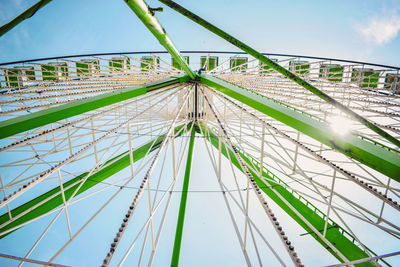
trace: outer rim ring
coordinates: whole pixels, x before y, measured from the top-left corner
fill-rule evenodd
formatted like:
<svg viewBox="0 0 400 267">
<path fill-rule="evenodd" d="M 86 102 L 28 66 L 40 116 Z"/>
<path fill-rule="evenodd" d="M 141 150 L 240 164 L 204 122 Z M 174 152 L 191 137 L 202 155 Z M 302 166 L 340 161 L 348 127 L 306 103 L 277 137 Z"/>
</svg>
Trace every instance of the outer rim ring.
<svg viewBox="0 0 400 267">
<path fill-rule="evenodd" d="M 0 63 L 0 66 L 23 63 L 40 61 L 47 60 L 51 60 L 65 58 L 83 57 L 92 56 L 117 55 L 138 54 L 167 54 L 167 51 L 139 51 L 137 52 L 121 52 L 99 53 L 74 55 L 59 56 L 25 60 Z M 272 56 L 278 56 L 295 57 L 313 59 L 325 60 L 329 60 L 350 63 L 360 64 L 395 69 L 399 71 L 400 67 L 393 66 L 387 65 L 370 63 L 366 62 L 349 60 L 342 59 L 321 57 L 311 56 L 306 56 L 291 54 L 269 53 L 262 53 L 263 55 Z M 248 54 L 244 52 L 224 51 L 204 51 L 185 50 L 179 52 L 185 54 L 187 53 L 194 54 L 196 53 L 199 54 Z"/>
</svg>

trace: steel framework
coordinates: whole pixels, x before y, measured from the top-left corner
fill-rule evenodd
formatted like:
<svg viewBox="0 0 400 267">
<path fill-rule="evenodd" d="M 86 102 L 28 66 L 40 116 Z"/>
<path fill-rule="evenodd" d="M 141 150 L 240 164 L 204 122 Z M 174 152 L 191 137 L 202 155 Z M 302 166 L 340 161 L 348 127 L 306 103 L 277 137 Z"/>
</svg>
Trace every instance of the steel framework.
<svg viewBox="0 0 400 267">
<path fill-rule="evenodd" d="M 134 265 L 169 265 L 189 264 L 197 245 L 197 240 L 211 232 L 206 243 L 218 253 L 198 257 L 207 261 L 228 261 L 221 252 L 231 255 L 231 263 L 238 265 L 296 265 L 395 265 L 399 263 L 400 213 L 400 68 L 345 60 L 290 55 L 260 53 L 174 2 L 167 0 L 160 1 L 240 48 L 245 52 L 178 51 L 155 15 L 160 9 L 150 8 L 143 0 L 125 0 L 127 4 L 167 51 L 79 55 L 1 63 L 0 178 L 2 193 L 0 223 L 1 252 L 6 264 L 29 263 L 56 266 L 63 264 Z M 0 29 L 1 36 L 51 1 L 41 1 Z M 193 233 L 202 224 L 190 216 L 205 213 L 211 225 L 207 232 Z M 85 257 L 91 250 L 101 257 L 94 263 Z M 196 194 L 201 195 L 198 210 L 194 210 Z M 217 241 L 219 233 L 229 232 L 224 241 Z M 208 178 L 215 188 L 203 189 Z M 68 255 L 74 255 L 78 262 L 71 261 Z"/>
</svg>

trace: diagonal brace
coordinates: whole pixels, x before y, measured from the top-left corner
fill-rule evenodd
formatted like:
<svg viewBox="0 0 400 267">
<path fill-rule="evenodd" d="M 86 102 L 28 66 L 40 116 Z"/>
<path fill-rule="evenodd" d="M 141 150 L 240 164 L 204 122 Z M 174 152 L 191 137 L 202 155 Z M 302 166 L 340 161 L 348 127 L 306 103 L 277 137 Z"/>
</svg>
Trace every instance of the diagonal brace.
<svg viewBox="0 0 400 267">
<path fill-rule="evenodd" d="M 400 182 L 400 156 L 396 153 L 392 152 L 352 135 L 342 137 L 332 132 L 329 125 L 323 122 L 317 120 L 295 111 L 268 98 L 262 96 L 251 91 L 209 75 L 200 74 L 200 82 L 217 90 L 257 110 L 262 113 L 275 119 L 289 126 L 342 153 Z"/>
<path fill-rule="evenodd" d="M 178 63 L 191 79 L 195 79 L 196 75 L 189 67 L 167 34 L 165 30 L 161 25 L 158 20 L 155 16 L 155 11 L 161 11 L 160 7 L 155 9 L 149 7 L 144 0 L 125 0 L 126 4 L 130 7 L 143 23 L 151 32 L 155 36 L 162 46 L 164 46 L 167 50 Z"/>
<path fill-rule="evenodd" d="M 276 63 L 266 57 L 254 49 L 232 36 L 200 17 L 171 0 L 158 0 L 178 12 L 224 39 L 262 62 L 293 81 L 312 93 L 339 109 L 361 123 L 387 140 L 398 147 L 400 147 L 400 141 L 373 123 L 353 111 L 314 86 L 288 70 Z"/>
<path fill-rule="evenodd" d="M 363 250 L 345 236 L 338 225 L 333 222 L 329 224 L 328 230 L 325 236 L 326 240 L 322 239 L 311 230 L 310 225 L 317 229 L 323 229 L 325 221 L 320 215 L 313 208 L 306 204 L 298 197 L 297 197 L 273 178 L 269 172 L 267 173 L 266 169 L 262 169 L 262 176 L 260 179 L 258 174 L 261 167 L 256 165 L 252 164 L 252 158 L 239 151 L 240 157 L 249 165 L 254 165 L 255 171 L 248 169 L 257 184 L 262 191 L 291 217 L 303 228 L 308 232 L 312 233 L 311 236 L 323 246 L 328 247 L 326 241 L 330 242 L 335 247 L 336 251 L 329 249 L 327 250 L 339 260 L 343 262 L 343 260 L 339 255 L 341 252 L 348 260 L 354 260 L 364 258 L 368 256 Z M 201 131 L 199 128 L 195 128 L 199 133 L 203 133 L 207 140 L 217 149 L 219 149 L 220 142 L 219 141 L 220 137 L 209 128 L 204 123 L 200 123 Z M 222 147 L 221 152 L 226 158 L 231 160 L 233 165 L 237 167 L 242 173 L 243 170 L 234 155 L 232 150 L 222 142 L 221 145 Z M 306 218 L 308 224 L 299 217 L 282 199 L 286 200 L 301 215 Z M 365 263 L 365 266 L 374 266 L 373 264 Z"/>
<path fill-rule="evenodd" d="M 12 29 L 24 20 L 29 18 L 33 16 L 37 11 L 53 0 L 41 0 L 19 15 L 15 18 L 9 22 L 0 27 L 0 37 Z"/>
</svg>

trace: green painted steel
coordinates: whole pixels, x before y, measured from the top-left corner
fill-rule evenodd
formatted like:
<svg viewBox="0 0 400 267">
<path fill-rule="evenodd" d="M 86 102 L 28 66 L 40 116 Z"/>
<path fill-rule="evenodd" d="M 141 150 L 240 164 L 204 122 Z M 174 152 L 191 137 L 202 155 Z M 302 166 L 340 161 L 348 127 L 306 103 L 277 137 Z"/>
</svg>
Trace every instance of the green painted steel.
<svg viewBox="0 0 400 267">
<path fill-rule="evenodd" d="M 266 65 L 260 61 L 259 62 L 259 70 L 260 74 L 269 73 L 273 72 L 273 68 L 272 70 L 268 65 Z M 278 62 L 278 59 L 274 58 L 269 58 L 274 62 Z"/>
<path fill-rule="evenodd" d="M 312 206 L 308 205 L 309 202 L 305 200 L 305 198 L 300 195 L 296 197 L 294 193 L 286 189 L 284 184 L 279 184 L 275 175 L 263 168 L 262 176 L 263 180 L 260 179 L 258 175 L 260 168 L 259 166 L 252 164 L 252 159 L 239 151 L 237 152 L 246 163 L 253 166 L 257 173 L 250 169 L 249 170 L 260 189 L 262 190 L 278 205 L 315 239 L 334 256 L 339 260 L 343 261 L 335 252 L 328 248 L 328 246 L 325 241 L 318 237 L 306 223 L 294 212 L 282 200 L 271 188 L 275 190 L 287 201 L 312 225 L 322 233 L 325 225 L 325 217 L 322 217 L 318 214 L 324 214 Z M 349 260 L 355 260 L 369 257 L 363 250 L 345 236 L 342 228 L 335 223 L 331 221 L 327 224 L 326 239 Z M 213 133 L 211 129 L 207 128 L 204 124 L 200 124 L 201 129 L 207 140 L 217 149 L 219 149 L 219 139 L 217 134 Z M 232 150 L 224 145 L 224 142 L 221 142 L 221 153 L 228 159 L 241 171 L 243 171 Z M 375 266 L 371 263 L 365 263 L 365 266 Z"/>
<path fill-rule="evenodd" d="M 161 9 L 153 9 L 149 8 L 147 4 L 142 0 L 125 0 L 125 2 L 139 18 L 144 24 L 152 33 L 160 43 L 161 45 L 165 47 L 168 52 L 172 55 L 191 79 L 195 79 L 196 75 L 188 66 L 171 40 L 164 29 L 160 24 L 158 20 L 154 15 L 154 11 L 158 11 Z"/>
<path fill-rule="evenodd" d="M 186 166 L 183 185 L 180 205 L 178 218 L 177 223 L 175 238 L 172 256 L 171 265 L 173 267 L 177 267 L 179 264 L 179 259 L 182 239 L 184 222 L 186 206 L 188 192 L 190 175 L 191 170 L 191 166 L 193 155 L 195 135 L 196 131 L 195 132 L 195 127 L 193 127 L 191 133 L 190 141 L 188 151 Z"/>
<path fill-rule="evenodd" d="M 172 84 L 189 81 L 189 77 L 186 75 L 182 75 L 178 76 L 175 76 L 155 82 L 137 86 L 122 89 L 76 101 L 55 107 L 10 119 L 0 122 L 0 138 L 4 138 L 42 126 L 96 109 L 119 102 L 145 94 L 150 91 Z"/>
<path fill-rule="evenodd" d="M 310 69 L 310 65 L 308 61 L 292 60 L 290 61 L 289 62 L 289 69 L 293 72 L 304 75 L 309 74 Z"/>
<path fill-rule="evenodd" d="M 120 72 L 126 70 L 128 70 L 130 66 L 130 59 L 126 57 L 114 57 L 109 61 L 109 65 L 110 71 L 116 71 Z"/>
<path fill-rule="evenodd" d="M 352 68 L 351 82 L 355 82 L 361 87 L 366 88 L 364 87 L 373 88 L 377 88 L 380 75 L 380 71 L 378 71 L 368 68 Z"/>
<path fill-rule="evenodd" d="M 76 70 L 77 76 L 87 76 L 95 74 L 100 72 L 100 68 L 99 59 L 82 59 L 78 62 L 76 62 Z"/>
<path fill-rule="evenodd" d="M 25 85 L 30 82 L 35 80 L 35 74 L 34 67 L 30 66 L 15 66 L 14 68 L 4 69 L 4 75 L 6 83 L 5 82 L 6 86 L 16 87 L 20 87 Z"/>
<path fill-rule="evenodd" d="M 201 62 L 201 68 L 203 68 L 204 67 L 206 71 L 210 71 L 214 69 L 218 66 L 219 62 L 218 64 L 219 58 L 216 56 L 201 56 L 200 60 Z M 207 58 L 208 59 L 208 63 L 206 66 Z"/>
<path fill-rule="evenodd" d="M 295 129 L 336 150 L 400 182 L 400 157 L 398 153 L 395 153 L 384 148 L 373 144 L 353 135 L 349 134 L 343 137 L 335 134 L 327 123 L 320 121 L 288 108 L 287 105 L 282 105 L 278 102 L 261 95 L 254 92 L 209 75 L 201 74 L 199 76 L 202 83 L 212 87 L 221 92 L 271 117 Z"/>
<path fill-rule="evenodd" d="M 179 61 L 178 63 L 174 57 L 171 58 L 171 63 L 174 68 L 181 70 L 182 70 L 184 69 L 180 66 Z M 188 65 L 189 63 L 189 56 L 182 56 L 182 57 L 185 61 Z"/>
<path fill-rule="evenodd" d="M 385 79 L 385 81 L 384 88 L 392 91 L 396 94 L 400 94 L 400 74 L 398 73 L 387 73 Z"/>
<path fill-rule="evenodd" d="M 400 148 L 400 141 L 382 129 L 337 101 L 325 93 L 293 73 L 278 64 L 274 62 L 244 43 L 225 32 L 188 10 L 171 0 L 158 0 L 161 2 L 187 17 L 197 23 L 224 39 L 262 62 L 306 89 L 344 112 L 367 127 L 386 139 L 387 140 Z"/>
<path fill-rule="evenodd" d="M 33 16 L 37 11 L 53 0 L 41 0 L 22 13 L 12 20 L 6 24 L 0 27 L 0 37 L 9 31 L 20 23 L 24 20 L 29 18 Z"/>
<path fill-rule="evenodd" d="M 160 66 L 160 57 L 156 56 L 142 56 L 141 60 L 141 64 L 140 64 L 142 73 L 143 72 L 148 72 L 151 70 L 157 71 L 157 70 Z"/>
<path fill-rule="evenodd" d="M 230 67 L 232 72 L 246 72 L 247 68 L 247 64 L 246 63 L 248 62 L 248 58 L 246 57 L 239 57 L 233 56 L 235 57 L 230 57 Z"/>
<path fill-rule="evenodd" d="M 344 67 L 339 65 L 340 64 L 323 64 L 320 66 L 319 77 L 321 78 L 325 78 L 329 81 L 334 82 L 341 82 L 343 78 Z"/>
<path fill-rule="evenodd" d="M 7 230 L 18 226 L 24 223 L 40 216 L 54 209 L 63 204 L 63 201 L 59 185 L 51 190 L 11 210 L 12 218 L 30 209 L 44 200 L 52 196 L 52 198 L 34 208 L 19 218 L 14 220 L 4 227 L 0 228 L 0 232 L 3 232 Z M 89 176 L 77 193 L 76 196 L 84 192 L 103 181 L 109 177 L 117 173 L 130 165 L 130 154 L 126 151 L 108 161 L 109 165 L 101 170 Z M 165 137 L 165 133 L 147 143 L 132 151 L 133 161 L 135 162 L 143 158 L 149 150 L 153 151 L 159 147 Z M 73 184 L 85 178 L 90 173 L 86 172 L 62 184 L 64 189 Z M 80 184 L 78 183 L 69 188 L 64 191 L 66 201 L 69 201 L 71 196 Z M 8 212 L 0 216 L 0 225 L 10 220 L 9 217 Z M 183 127 L 183 125 L 175 127 L 174 131 L 180 136 L 184 130 L 180 131 Z M 0 236 L 1 239 L 9 234 Z"/>
<path fill-rule="evenodd" d="M 69 76 L 67 63 L 65 62 L 50 62 L 44 65 L 41 65 L 42 75 L 42 79 L 45 81 L 54 81 L 59 80 L 65 78 Z"/>
</svg>

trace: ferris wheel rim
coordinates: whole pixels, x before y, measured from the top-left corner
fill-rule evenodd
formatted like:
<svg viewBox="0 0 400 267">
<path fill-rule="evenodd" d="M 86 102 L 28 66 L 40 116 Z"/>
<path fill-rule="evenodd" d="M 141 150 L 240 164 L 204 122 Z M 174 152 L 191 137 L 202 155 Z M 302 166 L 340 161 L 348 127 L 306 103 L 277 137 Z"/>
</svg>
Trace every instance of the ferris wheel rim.
<svg viewBox="0 0 400 267">
<path fill-rule="evenodd" d="M 47 57 L 14 61 L 4 62 L 0 62 L 0 66 L 4 66 L 8 65 L 17 64 L 49 60 L 54 60 L 66 58 L 98 56 L 126 55 L 149 54 L 169 54 L 168 51 L 155 50 L 153 51 L 138 51 L 116 52 L 91 53 L 81 54 L 66 55 L 51 57 Z M 358 64 L 386 68 L 390 68 L 400 70 L 400 66 L 387 65 L 383 64 L 363 61 L 359 61 L 348 59 L 344 59 L 325 57 L 306 55 L 295 54 L 277 53 L 261 52 L 262 55 L 269 56 L 274 56 L 289 57 L 311 59 L 333 61 Z M 186 54 L 234 54 L 247 55 L 248 53 L 241 51 L 200 50 L 183 50 L 179 53 Z"/>
</svg>

